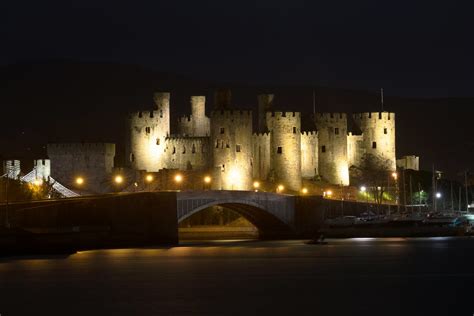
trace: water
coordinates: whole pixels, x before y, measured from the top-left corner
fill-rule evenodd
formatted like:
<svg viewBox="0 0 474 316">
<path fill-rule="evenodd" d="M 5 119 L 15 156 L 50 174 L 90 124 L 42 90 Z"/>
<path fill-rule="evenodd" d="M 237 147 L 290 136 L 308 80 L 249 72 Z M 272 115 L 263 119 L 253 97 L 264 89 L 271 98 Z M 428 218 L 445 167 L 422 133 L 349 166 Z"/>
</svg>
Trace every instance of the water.
<svg viewBox="0 0 474 316">
<path fill-rule="evenodd" d="M 18 315 L 184 315 L 188 314 L 283 315 L 472 315 L 474 311 L 474 239 L 462 238 L 390 239 L 367 239 L 329 240 L 328 245 L 307 245 L 302 241 L 240 241 L 184 242 L 180 247 L 86 251 L 69 256 L 18 257 L 3 259 L 0 264 L 0 312 L 1 316 Z"/>
</svg>

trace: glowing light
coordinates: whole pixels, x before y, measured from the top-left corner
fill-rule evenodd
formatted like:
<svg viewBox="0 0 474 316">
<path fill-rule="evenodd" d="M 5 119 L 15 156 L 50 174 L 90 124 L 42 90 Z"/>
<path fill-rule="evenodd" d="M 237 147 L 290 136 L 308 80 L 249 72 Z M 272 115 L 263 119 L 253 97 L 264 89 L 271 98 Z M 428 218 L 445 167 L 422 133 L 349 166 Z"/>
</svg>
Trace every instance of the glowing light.
<svg viewBox="0 0 474 316">
<path fill-rule="evenodd" d="M 308 193 L 308 189 L 306 188 L 302 188 L 302 194 L 307 194 Z"/>
<path fill-rule="evenodd" d="M 436 198 L 439 198 L 437 199 L 441 198 L 442 194 L 439 192 L 436 193 Z"/>
<path fill-rule="evenodd" d="M 260 187 L 260 183 L 258 181 L 254 181 L 253 186 L 256 190 L 257 189 Z"/>
<path fill-rule="evenodd" d="M 392 176 L 396 181 L 398 177 L 398 175 L 395 171 L 394 173 L 393 171 Z"/>
<path fill-rule="evenodd" d="M 366 192 L 367 188 L 365 186 L 361 186 L 360 189 L 361 192 Z"/>
<path fill-rule="evenodd" d="M 204 182 L 207 184 L 209 184 L 211 181 L 212 180 L 210 176 L 205 176 L 204 178 Z"/>
<path fill-rule="evenodd" d="M 278 185 L 277 190 L 279 192 L 281 192 L 285 189 L 283 185 L 279 184 L 281 185 Z"/>
<path fill-rule="evenodd" d="M 175 182 L 179 183 L 182 182 L 183 178 L 181 174 L 176 174 L 174 178 Z"/>
<path fill-rule="evenodd" d="M 329 197 L 332 196 L 333 192 L 330 190 L 327 190 L 325 193 L 327 194 L 325 195 Z"/>
<path fill-rule="evenodd" d="M 77 177 L 75 181 L 77 185 L 81 185 L 84 184 L 84 179 L 81 177 Z"/>
<path fill-rule="evenodd" d="M 114 179 L 115 183 L 120 184 L 122 183 L 124 179 L 123 178 L 121 175 L 117 175 Z"/>
<path fill-rule="evenodd" d="M 148 174 L 145 179 L 146 181 L 150 183 L 151 182 L 155 179 L 154 178 L 151 174 Z"/>
<path fill-rule="evenodd" d="M 43 180 L 41 179 L 35 179 L 33 182 L 33 184 L 37 186 L 41 186 L 43 184 Z"/>
</svg>

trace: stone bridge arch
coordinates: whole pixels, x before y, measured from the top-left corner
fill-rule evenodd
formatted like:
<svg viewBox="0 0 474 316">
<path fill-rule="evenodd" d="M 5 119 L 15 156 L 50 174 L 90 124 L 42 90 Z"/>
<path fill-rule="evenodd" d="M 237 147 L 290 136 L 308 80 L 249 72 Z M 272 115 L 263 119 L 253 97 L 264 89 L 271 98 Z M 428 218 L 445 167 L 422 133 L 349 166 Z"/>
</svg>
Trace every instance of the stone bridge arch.
<svg viewBox="0 0 474 316">
<path fill-rule="evenodd" d="M 198 212 L 203 210 L 212 206 L 222 206 L 232 210 L 245 218 L 255 226 L 259 231 L 260 237 L 267 238 L 278 236 L 290 235 L 294 229 L 294 220 L 295 202 L 294 197 L 285 195 L 263 192 L 241 191 L 202 191 L 198 192 L 177 192 L 177 211 L 178 223 Z"/>
</svg>

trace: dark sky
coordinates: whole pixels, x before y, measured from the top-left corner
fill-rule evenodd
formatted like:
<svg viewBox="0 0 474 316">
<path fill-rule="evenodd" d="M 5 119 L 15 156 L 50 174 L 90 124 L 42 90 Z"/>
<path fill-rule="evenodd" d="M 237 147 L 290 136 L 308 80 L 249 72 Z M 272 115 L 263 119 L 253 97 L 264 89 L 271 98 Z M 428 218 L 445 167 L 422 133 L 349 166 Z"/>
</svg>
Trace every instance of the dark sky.
<svg viewBox="0 0 474 316">
<path fill-rule="evenodd" d="M 57 58 L 87 61 L 113 61 L 138 64 L 176 73 L 188 74 L 194 77 L 224 80 L 281 83 L 312 83 L 353 88 L 378 89 L 383 86 L 388 93 L 401 96 L 474 96 L 471 90 L 474 75 L 472 31 L 474 27 L 472 16 L 473 6 L 454 1 L 283 1 L 279 0 L 263 1 L 122 1 L 4 1 L 0 6 L 0 33 L 1 37 L 0 64 L 8 64 L 20 61 Z"/>
<path fill-rule="evenodd" d="M 307 109 L 311 107 L 311 86 L 368 90 L 374 96 L 382 86 L 386 93 L 388 110 L 397 111 L 398 155 L 416 154 L 421 156 L 422 166 L 428 170 L 433 162 L 454 175 L 468 168 L 474 171 L 474 140 L 471 123 L 474 116 L 473 97 L 474 77 L 473 4 L 450 1 L 284 1 L 280 0 L 264 1 L 129 1 L 125 4 L 118 1 L 8 1 L 0 3 L 0 66 L 32 64 L 48 60 L 66 60 L 85 64 L 104 63 L 140 66 L 152 72 L 177 74 L 203 82 L 290 86 L 309 87 L 291 103 Z M 63 77 L 60 70 L 47 67 L 34 70 L 22 67 L 13 84 L 7 69 L 1 86 L 0 103 L 4 116 L 19 118 L 9 119 L 1 127 L 0 145 L 5 149 L 0 154 L 9 155 L 8 150 L 19 144 L 24 147 L 42 146 L 58 135 L 70 140 L 92 134 L 100 139 L 121 142 L 118 136 L 123 130 L 120 120 L 128 110 L 137 110 L 145 104 L 151 105 L 152 75 L 142 74 L 140 83 L 134 81 L 135 70 L 122 71 L 119 80 L 123 86 L 107 89 L 107 84 L 112 85 L 113 72 L 89 81 L 84 72 L 79 81 L 69 80 L 82 72 L 76 68 Z M 380 108 L 375 97 L 367 104 L 329 102 L 323 96 L 320 101 L 322 111 L 376 111 Z M 115 128 L 102 129 L 103 123 L 113 111 Z M 172 107 L 187 109 L 187 104 L 174 102 Z M 254 105 L 256 97 L 252 95 L 245 103 Z M 428 98 L 451 98 L 440 102 Z M 421 102 L 414 100 L 415 96 L 426 98 Z M 114 107 L 120 100 L 123 108 Z M 86 131 L 76 126 L 89 126 Z M 32 89 L 41 81 L 36 90 Z"/>
</svg>

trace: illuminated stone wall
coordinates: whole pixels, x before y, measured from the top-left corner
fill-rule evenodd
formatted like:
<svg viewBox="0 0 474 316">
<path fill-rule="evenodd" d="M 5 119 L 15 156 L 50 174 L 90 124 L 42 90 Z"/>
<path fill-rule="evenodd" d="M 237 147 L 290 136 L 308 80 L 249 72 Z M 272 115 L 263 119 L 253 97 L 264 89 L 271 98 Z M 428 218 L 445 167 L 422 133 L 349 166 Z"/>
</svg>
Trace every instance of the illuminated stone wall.
<svg viewBox="0 0 474 316">
<path fill-rule="evenodd" d="M 170 169 L 189 170 L 194 170 L 199 171 L 208 170 L 210 166 L 210 158 L 209 137 L 171 137 L 166 140 L 166 144 L 165 151 L 167 159 L 166 168 Z"/>
<path fill-rule="evenodd" d="M 131 167 L 137 170 L 144 170 L 154 172 L 166 167 L 165 142 L 170 133 L 170 93 L 155 93 L 154 98 L 156 110 L 150 111 L 142 111 L 131 114 L 128 119 L 129 137 L 126 155 Z"/>
<path fill-rule="evenodd" d="M 192 96 L 190 100 L 191 106 L 191 115 L 179 118 L 178 123 L 178 133 L 183 136 L 203 137 L 210 135 L 210 120 L 205 114 L 205 96 Z"/>
<path fill-rule="evenodd" d="M 347 137 L 347 141 L 348 161 L 349 167 L 354 166 L 360 166 L 361 162 L 361 160 L 365 152 L 364 144 L 363 143 L 363 135 L 354 135 L 350 132 Z"/>
<path fill-rule="evenodd" d="M 347 118 L 345 113 L 317 113 L 315 117 L 315 121 L 318 132 L 318 144 L 319 148 L 318 153 L 318 163 L 320 176 L 329 183 L 336 184 L 349 185 L 348 157 L 347 156 Z"/>
<path fill-rule="evenodd" d="M 270 163 L 271 165 L 270 180 L 274 181 L 279 184 L 283 184 L 288 190 L 299 191 L 302 185 L 301 168 L 301 116 L 299 112 L 266 112 L 266 118 L 267 126 L 270 131 Z"/>
<path fill-rule="evenodd" d="M 252 111 L 227 110 L 214 110 L 211 115 L 211 134 L 210 145 L 212 152 L 212 162 L 213 180 L 212 185 L 214 189 L 223 189 L 246 190 L 251 189 L 252 185 Z"/>
<path fill-rule="evenodd" d="M 259 134 L 252 134 L 252 141 L 253 173 L 253 178 L 258 181 L 259 180 L 268 180 L 269 175 L 270 171 L 270 159 L 271 161 L 270 152 L 270 133 L 263 133 Z"/>
<path fill-rule="evenodd" d="M 301 174 L 303 178 L 313 178 L 318 175 L 318 136 L 317 132 L 313 131 L 311 132 L 302 132 L 301 137 Z"/>
<path fill-rule="evenodd" d="M 114 166 L 115 148 L 115 144 L 109 143 L 65 143 L 61 144 L 47 144 L 47 152 L 51 165 L 51 176 L 56 180 L 67 187 L 72 188 L 76 188 L 75 179 L 79 176 L 84 178 L 85 183 L 81 189 L 93 192 L 104 192 L 110 180 L 111 174 Z"/>
<path fill-rule="evenodd" d="M 390 168 L 394 170 L 396 169 L 395 136 L 395 113 L 383 112 L 373 112 L 369 113 L 362 113 L 354 114 L 354 120 L 362 132 L 363 138 L 363 147 L 365 152 L 376 156 L 381 159 L 388 160 L 390 164 Z"/>
</svg>

